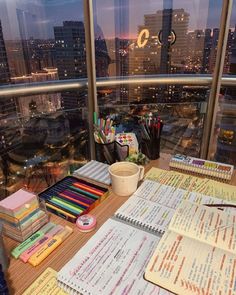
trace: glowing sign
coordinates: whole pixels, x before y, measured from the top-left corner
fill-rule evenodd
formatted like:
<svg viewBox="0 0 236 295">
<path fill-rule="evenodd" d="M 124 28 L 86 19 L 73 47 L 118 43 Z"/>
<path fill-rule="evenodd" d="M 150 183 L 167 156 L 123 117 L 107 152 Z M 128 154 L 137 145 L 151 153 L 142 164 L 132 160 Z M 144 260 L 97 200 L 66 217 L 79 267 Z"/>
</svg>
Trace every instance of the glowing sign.
<svg viewBox="0 0 236 295">
<path fill-rule="evenodd" d="M 148 29 L 143 29 L 139 34 L 137 41 L 137 43 L 139 48 L 142 48 L 147 44 L 148 40 L 150 34 Z"/>
<path fill-rule="evenodd" d="M 143 48 L 148 43 L 150 35 L 150 33 L 148 29 L 144 29 L 142 30 L 141 30 L 138 36 L 137 40 L 137 44 L 139 48 Z M 172 46 L 176 41 L 176 35 L 174 31 L 172 29 L 168 37 L 168 41 Z M 160 30 L 157 35 L 158 36 L 154 36 L 150 37 L 153 39 L 157 39 L 157 42 L 160 44 L 158 45 L 163 45 L 162 39 L 163 31 L 164 30 Z"/>
</svg>

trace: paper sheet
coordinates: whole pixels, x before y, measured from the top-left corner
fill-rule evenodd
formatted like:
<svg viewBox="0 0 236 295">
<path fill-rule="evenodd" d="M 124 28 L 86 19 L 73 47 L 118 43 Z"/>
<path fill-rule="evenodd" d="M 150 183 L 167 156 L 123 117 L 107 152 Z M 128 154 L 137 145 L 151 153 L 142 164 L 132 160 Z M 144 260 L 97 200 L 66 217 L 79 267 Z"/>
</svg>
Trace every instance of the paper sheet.
<svg viewBox="0 0 236 295">
<path fill-rule="evenodd" d="M 150 295 L 157 294 L 162 295 L 171 294 L 150 283 L 146 282 L 143 278 L 144 270 L 153 252 L 157 245 L 159 238 L 151 234 L 115 220 L 109 219 L 87 243 L 62 269 L 58 275 L 59 281 L 70 286 L 78 292 L 85 290 L 92 295 L 107 295 L 117 294 L 128 295 L 141 294 Z"/>
<path fill-rule="evenodd" d="M 171 231 L 167 231 L 159 243 L 155 252 L 150 261 L 146 270 L 145 279 L 150 280 L 154 283 L 180 295 L 197 295 L 201 294 L 228 295 L 235 295 L 236 293 L 235 275 L 236 271 L 236 256 L 230 253 L 225 256 L 225 251 L 183 236 Z"/>
</svg>

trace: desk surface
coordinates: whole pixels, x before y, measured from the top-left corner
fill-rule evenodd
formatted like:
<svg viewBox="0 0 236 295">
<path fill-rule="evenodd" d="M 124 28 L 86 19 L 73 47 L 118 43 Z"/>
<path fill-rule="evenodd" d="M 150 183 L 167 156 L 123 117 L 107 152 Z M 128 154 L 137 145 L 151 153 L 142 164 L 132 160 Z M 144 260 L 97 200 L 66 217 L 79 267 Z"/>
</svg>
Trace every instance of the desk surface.
<svg viewBox="0 0 236 295">
<path fill-rule="evenodd" d="M 81 248 L 96 231 L 88 233 L 83 233 L 79 232 L 75 225 L 64 220 L 52 214 L 50 216 L 51 221 L 59 224 L 71 226 L 74 230 L 73 234 L 36 268 L 27 263 L 25 265 L 22 261 L 11 258 L 7 276 L 8 283 L 11 294 L 22 294 L 25 289 L 49 266 L 58 271 L 64 266 L 66 262 L 70 260 L 73 255 Z M 110 217 L 114 214 L 114 213 L 127 199 L 127 197 L 119 197 L 111 193 L 110 196 L 100 205 L 93 210 L 92 214 L 96 216 L 97 220 L 97 229 Z M 160 159 L 151 162 L 146 168 L 146 172 L 152 167 L 156 167 L 164 169 L 169 169 L 168 163 L 170 158 L 169 155 L 162 154 Z M 4 237 L 9 256 L 11 250 L 18 244 L 9 238 Z M 230 183 L 236 185 L 236 171 L 234 171 L 233 179 Z"/>
</svg>

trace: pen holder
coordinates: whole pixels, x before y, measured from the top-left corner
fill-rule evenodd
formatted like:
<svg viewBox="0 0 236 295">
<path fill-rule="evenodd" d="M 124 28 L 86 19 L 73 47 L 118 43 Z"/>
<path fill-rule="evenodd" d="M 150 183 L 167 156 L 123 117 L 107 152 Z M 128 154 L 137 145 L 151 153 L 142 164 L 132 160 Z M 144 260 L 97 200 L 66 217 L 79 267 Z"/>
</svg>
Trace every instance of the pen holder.
<svg viewBox="0 0 236 295">
<path fill-rule="evenodd" d="M 141 144 L 141 149 L 142 153 L 146 155 L 150 160 L 154 160 L 159 158 L 160 156 L 160 138 L 151 138 L 153 139 L 142 141 Z"/>
<path fill-rule="evenodd" d="M 96 152 L 96 159 L 97 161 L 109 164 L 112 164 L 116 162 L 115 144 L 115 141 L 114 141 L 110 143 L 99 143 L 95 142 Z"/>
<path fill-rule="evenodd" d="M 129 146 L 127 145 L 122 145 L 117 142 L 118 141 L 114 141 L 110 143 L 103 143 L 105 144 L 95 142 L 96 152 L 96 159 L 97 161 L 109 164 L 112 164 L 116 162 L 117 161 L 124 161 L 125 159 L 129 154 Z"/>
</svg>

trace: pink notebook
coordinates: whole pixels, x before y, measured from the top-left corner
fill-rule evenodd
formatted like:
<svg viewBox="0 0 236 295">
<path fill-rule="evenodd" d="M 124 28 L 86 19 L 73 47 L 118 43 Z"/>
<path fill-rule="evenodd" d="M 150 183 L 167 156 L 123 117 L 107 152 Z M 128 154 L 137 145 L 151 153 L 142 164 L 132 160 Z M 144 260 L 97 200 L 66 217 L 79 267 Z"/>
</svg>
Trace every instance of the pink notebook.
<svg viewBox="0 0 236 295">
<path fill-rule="evenodd" d="M 37 196 L 33 193 L 27 191 L 23 189 L 20 189 L 8 197 L 1 201 L 0 202 L 0 212 L 7 213 L 11 214 L 12 211 L 12 213 L 17 211 L 22 208 L 22 207 L 26 209 L 30 207 L 30 203 L 33 201 L 37 200 Z"/>
</svg>

